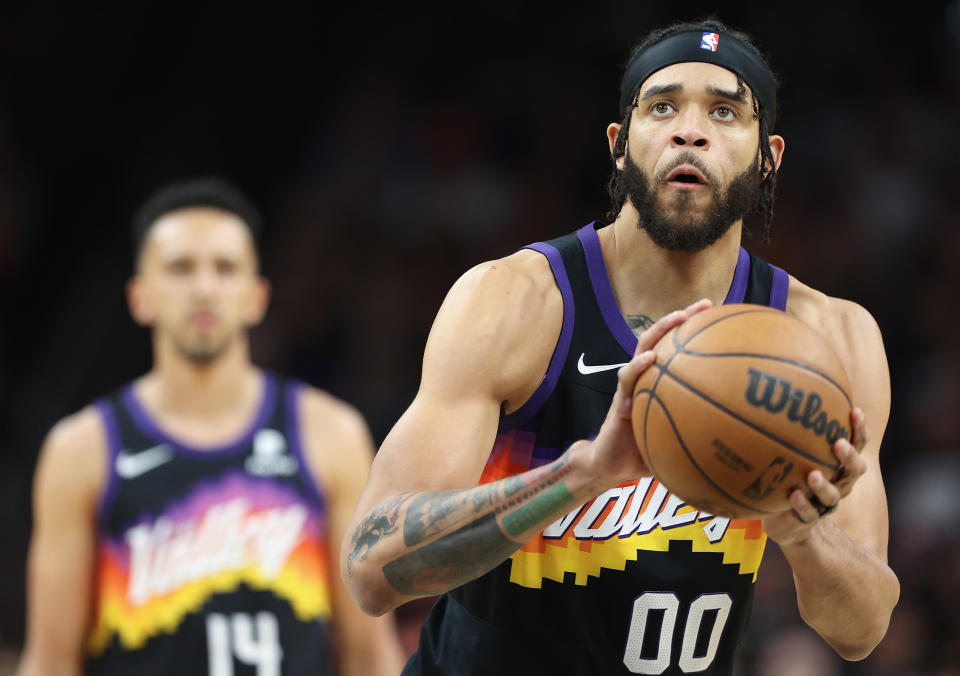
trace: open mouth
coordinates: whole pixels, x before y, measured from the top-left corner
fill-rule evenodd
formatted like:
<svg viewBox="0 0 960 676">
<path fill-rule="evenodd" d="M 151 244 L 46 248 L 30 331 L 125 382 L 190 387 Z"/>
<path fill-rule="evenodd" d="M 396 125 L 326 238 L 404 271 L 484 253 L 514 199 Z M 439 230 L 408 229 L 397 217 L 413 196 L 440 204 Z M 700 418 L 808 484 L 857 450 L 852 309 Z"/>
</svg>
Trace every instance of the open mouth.
<svg viewBox="0 0 960 676">
<path fill-rule="evenodd" d="M 706 186 L 707 182 L 703 174 L 694 167 L 686 164 L 675 169 L 667 176 L 666 183 L 675 187 L 684 188 L 692 188 L 698 186 Z"/>
</svg>

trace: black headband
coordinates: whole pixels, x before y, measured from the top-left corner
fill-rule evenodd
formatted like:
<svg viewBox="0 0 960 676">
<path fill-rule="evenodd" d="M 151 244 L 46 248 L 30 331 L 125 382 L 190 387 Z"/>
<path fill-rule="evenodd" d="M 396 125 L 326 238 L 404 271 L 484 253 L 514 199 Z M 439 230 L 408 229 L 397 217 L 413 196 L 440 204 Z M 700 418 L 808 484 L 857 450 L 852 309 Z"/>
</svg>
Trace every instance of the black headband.
<svg viewBox="0 0 960 676">
<path fill-rule="evenodd" d="M 620 90 L 620 108 L 622 112 L 630 105 L 643 82 L 655 72 L 673 64 L 688 62 L 700 62 L 711 63 L 727 69 L 738 75 L 748 84 L 762 107 L 768 121 L 768 130 L 773 128 L 776 110 L 776 85 L 772 73 L 759 57 L 731 35 L 700 31 L 684 31 L 666 38 L 639 53 L 629 64 L 622 78 Z"/>
</svg>

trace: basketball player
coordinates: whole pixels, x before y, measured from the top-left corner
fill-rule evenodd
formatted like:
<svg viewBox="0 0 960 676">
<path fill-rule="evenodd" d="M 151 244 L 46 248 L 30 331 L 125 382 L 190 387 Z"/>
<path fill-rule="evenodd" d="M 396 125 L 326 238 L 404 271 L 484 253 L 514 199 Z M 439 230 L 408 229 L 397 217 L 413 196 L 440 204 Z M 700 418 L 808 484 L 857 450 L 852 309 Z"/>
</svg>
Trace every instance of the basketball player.
<svg viewBox="0 0 960 676">
<path fill-rule="evenodd" d="M 741 248 L 742 218 L 759 203 L 769 226 L 774 186 L 785 143 L 773 133 L 776 85 L 769 66 L 747 37 L 712 21 L 670 27 L 653 34 L 634 51 L 621 82 L 621 122 L 606 130 L 614 163 L 612 224 L 596 224 L 472 269 L 453 286 L 439 312 L 427 342 L 419 394 L 384 441 L 342 549 L 342 574 L 363 609 L 377 615 L 415 596 L 442 594 L 425 621 L 418 648 L 404 674 L 730 674 L 750 614 L 752 589 L 767 536 L 779 544 L 793 569 L 800 614 L 842 657 L 853 660 L 864 658 L 884 636 L 900 585 L 886 562 L 887 511 L 877 456 L 889 409 L 888 372 L 879 330 L 867 311 L 850 302 L 825 296 Z M 725 302 L 769 305 L 791 314 L 823 333 L 843 357 L 857 406 L 850 420 L 853 443 L 839 439 L 832 448 L 843 469 L 834 477 L 813 470 L 791 494 L 791 510 L 760 521 L 733 521 L 692 510 L 651 478 L 634 443 L 630 417 L 633 385 L 654 358 L 650 350 L 666 332 L 708 306 Z"/>
<path fill-rule="evenodd" d="M 149 373 L 55 425 L 42 450 L 35 481 L 35 522 L 29 558 L 27 643 L 19 674 L 26 676 L 195 674 L 205 676 L 308 674 L 397 675 L 403 658 L 391 618 L 370 618 L 358 609 L 335 572 L 339 546 L 368 472 L 373 447 L 365 422 L 355 410 L 327 394 L 252 365 L 246 331 L 261 321 L 268 303 L 268 283 L 259 275 L 255 236 L 260 219 L 242 194 L 218 178 L 178 183 L 156 192 L 136 218 L 136 269 L 127 291 L 134 320 L 151 328 L 155 363 Z"/>
</svg>

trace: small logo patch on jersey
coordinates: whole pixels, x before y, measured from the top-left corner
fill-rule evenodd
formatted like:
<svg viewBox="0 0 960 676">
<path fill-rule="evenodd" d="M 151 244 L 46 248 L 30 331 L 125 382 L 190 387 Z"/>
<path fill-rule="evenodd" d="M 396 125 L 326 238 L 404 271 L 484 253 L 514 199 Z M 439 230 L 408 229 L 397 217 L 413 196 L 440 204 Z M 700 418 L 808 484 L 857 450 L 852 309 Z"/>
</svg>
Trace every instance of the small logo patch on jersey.
<svg viewBox="0 0 960 676">
<path fill-rule="evenodd" d="M 585 356 L 585 353 L 581 353 L 577 366 L 578 370 L 581 374 L 587 375 L 610 370 L 617 369 L 627 364 L 628 362 L 614 364 L 596 365 L 587 365 L 584 360 Z"/>
<path fill-rule="evenodd" d="M 253 452 L 245 462 L 245 469 L 251 474 L 258 476 L 289 476 L 294 474 L 298 468 L 297 460 L 286 453 L 287 449 L 287 442 L 282 433 L 272 429 L 262 429 L 257 432 L 253 441 Z"/>
<path fill-rule="evenodd" d="M 715 52 L 717 50 L 720 34 L 709 32 L 703 32 L 700 45 L 701 49 L 707 50 Z"/>
<path fill-rule="evenodd" d="M 115 470 L 122 479 L 133 479 L 168 462 L 174 457 L 174 453 L 167 444 L 161 444 L 133 454 L 128 451 L 122 451 L 118 453 L 115 463 Z"/>
</svg>

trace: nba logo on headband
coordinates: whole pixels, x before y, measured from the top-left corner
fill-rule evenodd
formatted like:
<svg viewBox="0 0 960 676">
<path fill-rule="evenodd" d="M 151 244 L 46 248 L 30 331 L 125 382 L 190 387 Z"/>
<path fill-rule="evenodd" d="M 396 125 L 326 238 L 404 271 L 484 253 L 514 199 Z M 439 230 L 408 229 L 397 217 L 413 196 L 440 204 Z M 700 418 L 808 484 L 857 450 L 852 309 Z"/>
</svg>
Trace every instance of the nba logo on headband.
<svg viewBox="0 0 960 676">
<path fill-rule="evenodd" d="M 717 50 L 720 34 L 709 32 L 703 32 L 701 39 L 700 48 L 706 50 L 715 52 Z"/>
</svg>

